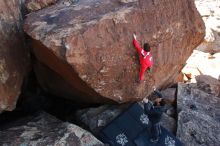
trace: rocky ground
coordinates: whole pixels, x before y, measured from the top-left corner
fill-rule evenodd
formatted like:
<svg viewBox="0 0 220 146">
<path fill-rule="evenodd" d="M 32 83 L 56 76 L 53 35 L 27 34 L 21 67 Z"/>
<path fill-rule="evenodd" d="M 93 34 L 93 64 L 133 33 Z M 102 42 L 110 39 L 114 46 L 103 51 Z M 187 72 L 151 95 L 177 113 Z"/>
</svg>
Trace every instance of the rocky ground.
<svg viewBox="0 0 220 146">
<path fill-rule="evenodd" d="M 13 146 L 20 145 L 39 145 L 37 146 L 44 145 L 55 145 L 64 146 L 68 145 L 77 146 L 104 146 L 104 144 L 97 139 L 90 133 L 83 129 L 73 124 L 65 122 L 63 122 L 48 114 L 43 112 L 41 112 L 37 114 L 30 117 L 25 118 L 12 124 L 14 124 L 12 128 L 7 128 L 9 129 L 0 131 L 0 144 L 3 145 L 15 145 Z"/>
</svg>

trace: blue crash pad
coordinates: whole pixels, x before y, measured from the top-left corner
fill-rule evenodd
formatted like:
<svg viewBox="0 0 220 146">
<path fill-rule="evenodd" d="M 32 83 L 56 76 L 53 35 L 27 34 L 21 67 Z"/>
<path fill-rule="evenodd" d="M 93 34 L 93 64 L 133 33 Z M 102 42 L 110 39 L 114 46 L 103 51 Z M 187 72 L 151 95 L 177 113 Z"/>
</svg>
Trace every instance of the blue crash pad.
<svg viewBox="0 0 220 146">
<path fill-rule="evenodd" d="M 136 146 L 152 146 L 150 145 L 157 146 L 183 146 L 183 145 L 175 136 L 168 132 L 165 128 L 161 127 L 162 135 L 160 137 L 158 142 L 154 144 L 149 141 L 149 136 L 150 138 L 149 132 L 144 130 L 144 131 L 141 132 L 139 136 L 135 139 L 134 140 L 134 144 L 135 142 Z"/>
<path fill-rule="evenodd" d="M 147 115 L 144 114 L 144 110 L 143 109 L 138 103 L 134 103 L 126 110 L 121 114 L 105 127 L 101 130 L 100 135 L 101 140 L 105 143 L 107 143 L 111 145 L 112 146 L 181 146 L 183 145 L 175 136 L 170 133 L 164 128 L 162 128 L 162 134 L 157 144 L 154 144 L 149 141 L 150 134 L 149 130 L 151 125 L 147 116 Z"/>
</svg>

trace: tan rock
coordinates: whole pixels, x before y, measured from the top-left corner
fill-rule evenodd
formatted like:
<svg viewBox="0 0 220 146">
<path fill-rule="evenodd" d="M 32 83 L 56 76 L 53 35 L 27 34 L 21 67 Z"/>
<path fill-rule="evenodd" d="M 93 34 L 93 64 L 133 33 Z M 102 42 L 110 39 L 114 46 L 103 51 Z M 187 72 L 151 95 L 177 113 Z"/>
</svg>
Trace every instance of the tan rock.
<svg viewBox="0 0 220 146">
<path fill-rule="evenodd" d="M 51 5 L 56 3 L 58 1 L 56 0 L 25 0 L 25 5 L 27 9 L 29 12 L 36 11 Z"/>
<path fill-rule="evenodd" d="M 203 62 L 205 63 L 201 63 L 198 68 L 204 76 L 205 75 L 209 75 L 216 79 L 218 79 L 220 75 L 220 53 L 217 53 L 213 55 L 209 55 Z"/>
<path fill-rule="evenodd" d="M 209 53 L 205 53 L 201 51 L 195 50 L 194 51 L 187 61 L 187 63 L 185 67 L 183 68 L 182 72 L 187 76 L 192 79 L 199 75 L 209 75 L 216 79 L 218 79 L 220 75 L 220 53 L 218 53 L 211 55 Z"/>
</svg>

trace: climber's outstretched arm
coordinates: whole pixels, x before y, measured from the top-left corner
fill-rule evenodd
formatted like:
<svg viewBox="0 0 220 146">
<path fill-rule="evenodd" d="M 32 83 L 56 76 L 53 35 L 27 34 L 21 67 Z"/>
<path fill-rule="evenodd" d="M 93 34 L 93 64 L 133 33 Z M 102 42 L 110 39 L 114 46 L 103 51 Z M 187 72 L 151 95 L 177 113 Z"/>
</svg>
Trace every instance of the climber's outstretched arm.
<svg viewBox="0 0 220 146">
<path fill-rule="evenodd" d="M 136 40 L 136 36 L 137 35 L 133 34 L 133 43 L 135 47 L 139 54 L 141 54 L 142 49 L 138 43 L 137 38 Z"/>
</svg>

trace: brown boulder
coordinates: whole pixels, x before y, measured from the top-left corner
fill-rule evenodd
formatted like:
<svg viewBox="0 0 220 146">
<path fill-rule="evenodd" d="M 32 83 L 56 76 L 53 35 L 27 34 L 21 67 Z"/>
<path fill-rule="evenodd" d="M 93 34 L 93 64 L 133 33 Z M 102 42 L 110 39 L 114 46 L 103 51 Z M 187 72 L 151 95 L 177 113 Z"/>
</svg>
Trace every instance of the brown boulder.
<svg viewBox="0 0 220 146">
<path fill-rule="evenodd" d="M 33 13 L 29 14 L 25 22 L 24 30 L 31 37 L 35 55 L 40 62 L 46 65 L 52 71 L 48 73 L 45 68 L 40 71 L 36 68 L 36 73 L 41 83 L 42 87 L 55 93 L 59 92 L 59 95 L 77 100 L 81 100 L 82 97 L 89 102 L 102 102 L 101 99 L 111 99 L 118 102 L 123 102 L 142 99 L 152 92 L 152 86 L 164 86 L 168 85 L 174 81 L 194 48 L 203 40 L 204 34 L 204 24 L 199 14 L 196 9 L 193 1 L 185 0 L 170 0 L 154 1 L 148 0 L 130 1 L 122 2 L 118 0 L 98 0 L 94 1 L 82 0 L 73 5 L 67 6 L 57 4 Z M 137 53 L 132 44 L 132 32 L 136 32 L 140 43 L 149 42 L 153 47 L 152 53 L 154 58 L 154 65 L 152 73 L 146 73 L 144 82 L 138 83 L 140 65 L 139 64 Z M 50 81 L 46 79 L 53 76 L 61 81 L 59 85 L 51 85 Z M 68 85 L 70 95 L 65 93 L 66 90 L 63 85 Z M 49 87 L 57 86 L 53 89 Z M 75 94 L 79 96 L 73 96 Z"/>
<path fill-rule="evenodd" d="M 0 114 L 4 110 L 8 110 L 10 111 L 14 109 L 16 104 L 17 99 L 20 93 L 20 89 L 23 81 L 23 79 L 27 72 L 28 59 L 28 55 L 27 51 L 24 46 L 23 33 L 21 25 L 22 21 L 21 12 L 20 13 L 21 1 L 19 0 L 12 0 L 8 1 L 0 1 L 0 57 Z"/>
</svg>

